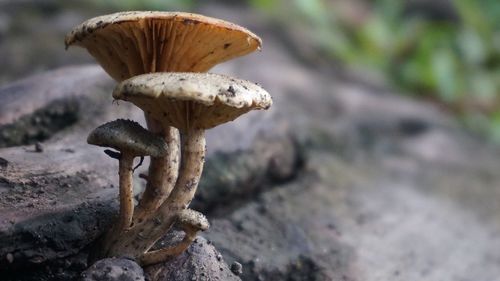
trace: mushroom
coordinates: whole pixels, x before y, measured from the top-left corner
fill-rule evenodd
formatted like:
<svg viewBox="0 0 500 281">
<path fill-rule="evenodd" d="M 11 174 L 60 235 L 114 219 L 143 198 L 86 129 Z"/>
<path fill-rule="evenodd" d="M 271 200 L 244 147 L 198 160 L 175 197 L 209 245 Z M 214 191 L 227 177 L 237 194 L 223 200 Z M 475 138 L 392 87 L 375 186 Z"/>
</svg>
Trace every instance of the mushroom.
<svg viewBox="0 0 500 281">
<path fill-rule="evenodd" d="M 91 132 L 87 138 L 87 142 L 94 145 L 116 149 L 119 153 L 109 151 L 106 153 L 119 160 L 119 186 L 120 208 L 119 218 L 112 230 L 115 232 L 119 232 L 130 227 L 134 210 L 132 177 L 133 171 L 133 161 L 135 157 L 141 157 L 141 160 L 145 156 L 162 157 L 167 151 L 167 144 L 159 137 L 145 129 L 136 122 L 129 120 L 119 119 L 104 124 L 98 127 Z"/>
<path fill-rule="evenodd" d="M 121 12 L 97 17 L 88 20 L 74 28 L 65 38 L 66 48 L 73 45 L 84 47 L 94 56 L 108 74 L 118 82 L 131 77 L 145 73 L 169 71 L 205 72 L 217 64 L 252 52 L 261 47 L 261 39 L 250 31 L 235 24 L 221 20 L 196 14 L 179 12 L 159 12 L 137 11 L 135 12 Z M 160 127 L 156 121 L 145 117 L 149 129 L 162 136 L 169 146 L 169 152 L 163 157 L 158 158 L 152 157 L 150 164 L 147 185 L 134 216 L 134 222 L 139 222 L 147 218 L 151 212 L 157 208 L 169 194 L 177 178 L 179 141 L 177 131 L 170 128 Z"/>
<path fill-rule="evenodd" d="M 171 71 L 182 72 L 205 72 L 217 64 L 252 52 L 261 47 L 261 39 L 247 29 L 232 23 L 218 19 L 192 13 L 174 12 L 130 11 L 132 12 L 122 12 L 96 17 L 88 20 L 74 28 L 65 38 L 66 47 L 73 45 L 85 47 L 91 55 L 95 57 L 109 75 L 119 81 L 138 75 L 146 73 Z"/>
<path fill-rule="evenodd" d="M 182 253 L 189 247 L 196 237 L 197 232 L 204 231 L 208 229 L 210 225 L 208 221 L 204 215 L 198 212 L 191 209 L 185 209 L 180 211 L 176 218 L 176 222 L 185 233 L 183 240 L 174 246 L 159 250 L 151 251 L 141 260 L 145 264 L 152 264 L 160 262 L 170 257 L 174 257 Z"/>
<path fill-rule="evenodd" d="M 114 98 L 129 101 L 140 107 L 146 112 L 147 116 L 159 121 L 165 127 L 170 126 L 180 129 L 182 144 L 181 157 L 182 161 L 178 179 L 173 190 L 156 212 L 153 220 L 148 220 L 133 226 L 130 230 L 125 233 L 124 237 L 109 247 L 109 256 L 129 256 L 137 258 L 142 264 L 146 264 L 152 260 L 159 261 L 172 255 L 168 249 L 160 250 L 154 253 L 155 258 L 149 258 L 147 252 L 151 247 L 171 226 L 178 213 L 187 208 L 195 193 L 203 168 L 205 153 L 205 130 L 235 119 L 239 116 L 253 109 L 268 109 L 272 103 L 270 95 L 259 86 L 251 82 L 232 78 L 224 75 L 205 73 L 155 73 L 137 76 L 124 81 L 117 86 L 112 94 Z"/>
</svg>

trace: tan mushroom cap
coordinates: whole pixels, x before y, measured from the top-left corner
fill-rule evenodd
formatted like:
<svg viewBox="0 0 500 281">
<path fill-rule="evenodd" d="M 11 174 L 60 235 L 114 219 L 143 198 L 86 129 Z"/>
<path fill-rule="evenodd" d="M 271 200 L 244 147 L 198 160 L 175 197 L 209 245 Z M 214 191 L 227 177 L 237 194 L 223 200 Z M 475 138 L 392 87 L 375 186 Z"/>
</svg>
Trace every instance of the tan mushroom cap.
<svg viewBox="0 0 500 281">
<path fill-rule="evenodd" d="M 94 129 L 89 135 L 87 139 L 87 142 L 94 145 L 113 148 L 119 151 L 131 153 L 134 156 L 148 156 L 159 157 L 165 155 L 167 151 L 167 145 L 164 140 L 141 126 L 136 122 L 129 120 L 119 119 L 104 124 Z"/>
<path fill-rule="evenodd" d="M 196 14 L 179 12 L 155 12 L 137 11 L 135 12 L 123 12 L 92 18 L 74 28 L 65 38 L 66 47 L 73 45 L 85 47 L 97 60 L 110 76 L 119 81 L 144 73 L 172 71 L 181 72 L 205 72 L 217 64 L 249 53 L 261 47 L 261 39 L 250 31 L 238 25 L 218 19 Z"/>
<path fill-rule="evenodd" d="M 152 73 L 134 77 L 120 83 L 113 92 L 113 98 L 129 101 L 141 108 L 149 116 L 167 126 L 172 126 L 184 131 L 191 128 L 198 129 L 207 129 L 234 120 L 239 116 L 253 109 L 268 109 L 272 104 L 271 96 L 257 84 L 244 80 L 237 79 L 218 74 L 208 73 Z"/>
<path fill-rule="evenodd" d="M 191 209 L 184 209 L 178 214 L 177 221 L 185 228 L 189 228 L 201 231 L 203 231 L 207 230 L 210 226 L 210 225 L 206 217 L 202 214 L 198 212 Z"/>
</svg>

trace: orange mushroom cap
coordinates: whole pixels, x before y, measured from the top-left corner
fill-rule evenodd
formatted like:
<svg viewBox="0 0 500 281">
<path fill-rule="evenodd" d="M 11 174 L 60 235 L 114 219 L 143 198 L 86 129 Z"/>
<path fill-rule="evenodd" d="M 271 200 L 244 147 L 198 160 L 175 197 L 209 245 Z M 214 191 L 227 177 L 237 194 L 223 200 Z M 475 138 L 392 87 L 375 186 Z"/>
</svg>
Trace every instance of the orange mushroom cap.
<svg viewBox="0 0 500 281">
<path fill-rule="evenodd" d="M 218 19 L 196 14 L 179 12 L 155 12 L 137 11 L 135 12 L 121 12 L 89 19 L 72 30 L 65 38 L 66 47 L 73 45 L 85 47 L 96 59 L 110 76 L 116 80 L 121 81 L 140 74 L 155 72 L 205 72 L 220 63 L 249 53 L 261 48 L 261 39 L 247 29 L 232 23 Z"/>
</svg>

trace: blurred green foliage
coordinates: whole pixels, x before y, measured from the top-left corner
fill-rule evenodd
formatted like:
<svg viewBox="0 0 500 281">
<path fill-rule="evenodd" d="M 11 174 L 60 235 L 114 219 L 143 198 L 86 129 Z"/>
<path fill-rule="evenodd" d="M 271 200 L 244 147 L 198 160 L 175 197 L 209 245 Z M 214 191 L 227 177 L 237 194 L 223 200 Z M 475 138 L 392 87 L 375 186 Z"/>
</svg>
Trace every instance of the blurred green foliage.
<svg viewBox="0 0 500 281">
<path fill-rule="evenodd" d="M 500 0 L 456 0 L 452 2 L 454 11 L 458 16 L 456 20 L 429 18 L 410 14 L 405 10 L 404 1 L 385 0 L 371 1 L 307 0 L 249 0 L 252 5 L 271 14 L 284 24 L 304 25 L 309 31 L 305 36 L 332 59 L 346 64 L 349 68 L 366 69 L 379 74 L 407 93 L 426 97 L 441 103 L 458 114 L 464 122 L 473 128 L 488 132 L 500 142 Z M 359 5 L 358 11 L 347 10 L 336 4 L 349 4 L 353 6 L 353 2 L 364 3 L 366 9 Z"/>
<path fill-rule="evenodd" d="M 193 0 L 109 0 L 105 1 L 99 0 L 89 0 L 95 6 L 108 10 L 173 10 L 171 9 L 187 10 L 193 6 L 195 1 Z"/>
</svg>

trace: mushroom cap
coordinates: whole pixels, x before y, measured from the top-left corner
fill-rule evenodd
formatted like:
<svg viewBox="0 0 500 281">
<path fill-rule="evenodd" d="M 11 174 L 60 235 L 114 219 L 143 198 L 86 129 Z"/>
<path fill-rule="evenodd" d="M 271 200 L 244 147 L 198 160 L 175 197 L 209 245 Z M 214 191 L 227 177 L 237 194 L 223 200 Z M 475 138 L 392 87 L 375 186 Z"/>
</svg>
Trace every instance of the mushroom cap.
<svg viewBox="0 0 500 281">
<path fill-rule="evenodd" d="M 120 81 L 140 74 L 166 71 L 189 72 L 205 72 L 217 64 L 249 53 L 261 47 L 261 39 L 250 31 L 238 25 L 218 19 L 196 14 L 179 12 L 161 12 L 135 11 L 133 12 L 121 12 L 89 19 L 72 30 L 65 38 L 66 47 L 73 45 L 85 47 L 97 60 L 105 70 L 113 79 Z"/>
<path fill-rule="evenodd" d="M 209 73 L 153 73 L 133 77 L 118 84 L 113 93 L 113 98 L 129 101 L 141 108 L 150 117 L 167 126 L 173 126 L 184 132 L 190 129 L 207 129 L 234 120 L 239 116 L 253 109 L 268 109 L 272 104 L 271 96 L 257 84 L 244 80 L 232 78 L 224 75 Z"/>
<path fill-rule="evenodd" d="M 126 151 L 134 156 L 150 156 L 157 157 L 164 156 L 167 151 L 167 145 L 163 139 L 151 132 L 145 129 L 136 122 L 129 120 L 119 119 L 104 124 L 98 127 L 91 132 L 87 138 L 87 142 L 94 145 L 106 147 L 110 147 L 122 152 Z"/>
<path fill-rule="evenodd" d="M 181 211 L 180 211 L 177 217 L 177 220 L 180 225 L 184 228 L 188 227 L 192 229 L 196 229 L 198 231 L 204 231 L 208 229 L 210 225 L 206 217 L 202 214 L 201 213 L 191 209 L 185 209 Z"/>
</svg>

